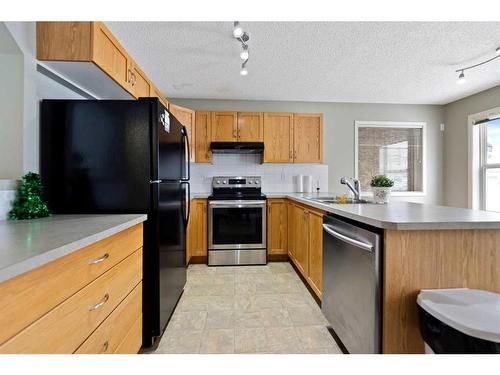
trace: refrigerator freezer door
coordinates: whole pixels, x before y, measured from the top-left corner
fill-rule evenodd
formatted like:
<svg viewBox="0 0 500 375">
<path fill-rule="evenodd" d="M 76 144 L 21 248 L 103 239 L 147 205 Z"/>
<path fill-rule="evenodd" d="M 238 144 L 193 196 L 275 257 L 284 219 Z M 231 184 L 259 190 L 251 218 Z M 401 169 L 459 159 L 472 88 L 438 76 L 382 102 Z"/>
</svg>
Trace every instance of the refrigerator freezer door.
<svg viewBox="0 0 500 375">
<path fill-rule="evenodd" d="M 183 127 L 177 119 L 169 113 L 163 106 L 158 103 L 156 112 L 157 119 L 153 119 L 153 145 L 152 149 L 154 154 L 152 159 L 153 163 L 153 172 L 152 179 L 166 181 L 179 181 L 184 178 L 183 171 L 185 167 L 186 159 L 184 148 Z"/>
</svg>

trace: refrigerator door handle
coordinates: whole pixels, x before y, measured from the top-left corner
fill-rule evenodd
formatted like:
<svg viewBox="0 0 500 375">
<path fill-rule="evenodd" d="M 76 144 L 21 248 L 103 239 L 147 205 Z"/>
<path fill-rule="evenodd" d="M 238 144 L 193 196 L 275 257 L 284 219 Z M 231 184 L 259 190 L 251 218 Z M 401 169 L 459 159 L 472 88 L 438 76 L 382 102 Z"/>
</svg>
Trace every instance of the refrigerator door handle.
<svg viewBox="0 0 500 375">
<path fill-rule="evenodd" d="M 186 201 L 187 211 L 185 219 L 185 221 L 186 229 L 189 222 L 191 207 L 191 200 L 190 183 L 185 181 L 182 181 L 181 184 L 183 184 L 187 185 L 187 197 Z"/>
<path fill-rule="evenodd" d="M 185 140 L 185 152 L 187 151 L 186 159 L 185 162 L 186 166 L 185 170 L 187 171 L 187 176 L 184 178 L 182 178 L 182 181 L 189 181 L 190 179 L 190 154 L 191 156 L 189 138 L 185 127 L 184 126 L 182 130 L 182 135 Z"/>
</svg>

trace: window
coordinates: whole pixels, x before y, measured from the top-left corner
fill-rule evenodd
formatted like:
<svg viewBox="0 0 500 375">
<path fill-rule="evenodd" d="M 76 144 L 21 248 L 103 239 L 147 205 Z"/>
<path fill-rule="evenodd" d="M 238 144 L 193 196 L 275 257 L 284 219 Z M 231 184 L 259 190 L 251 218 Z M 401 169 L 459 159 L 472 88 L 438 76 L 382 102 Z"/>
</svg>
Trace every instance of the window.
<svg viewBox="0 0 500 375">
<path fill-rule="evenodd" d="M 362 192 L 370 192 L 370 180 L 373 175 L 384 174 L 394 180 L 393 191 L 395 195 L 424 195 L 424 153 L 425 123 L 393 122 L 378 122 L 356 121 L 355 126 L 355 173 L 360 182 Z"/>
<path fill-rule="evenodd" d="M 480 121 L 477 125 L 479 133 L 479 143 L 478 147 L 479 153 L 479 165 L 478 172 L 480 195 L 479 200 L 480 208 L 484 210 L 500 212 L 500 119 Z"/>
</svg>

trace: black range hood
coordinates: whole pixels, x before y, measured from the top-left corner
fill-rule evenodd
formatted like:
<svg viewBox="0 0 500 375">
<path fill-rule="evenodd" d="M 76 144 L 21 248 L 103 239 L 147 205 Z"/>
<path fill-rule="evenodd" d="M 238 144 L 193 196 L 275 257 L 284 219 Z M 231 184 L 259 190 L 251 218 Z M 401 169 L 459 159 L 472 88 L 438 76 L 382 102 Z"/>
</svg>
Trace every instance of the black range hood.
<svg viewBox="0 0 500 375">
<path fill-rule="evenodd" d="M 264 142 L 211 142 L 210 148 L 212 153 L 223 154 L 259 154 L 263 152 L 264 148 Z"/>
</svg>

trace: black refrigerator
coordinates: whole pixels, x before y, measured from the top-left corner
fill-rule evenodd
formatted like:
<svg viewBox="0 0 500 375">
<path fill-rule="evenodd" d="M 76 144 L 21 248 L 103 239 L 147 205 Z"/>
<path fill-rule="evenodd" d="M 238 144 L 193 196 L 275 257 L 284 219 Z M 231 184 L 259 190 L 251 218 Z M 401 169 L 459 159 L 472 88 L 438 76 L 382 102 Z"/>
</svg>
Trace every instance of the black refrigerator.
<svg viewBox="0 0 500 375">
<path fill-rule="evenodd" d="M 46 197 L 50 209 L 57 214 L 143 213 L 148 215 L 144 225 L 143 267 L 143 347 L 154 346 L 164 329 L 180 297 L 186 281 L 185 246 L 190 207 L 190 188 L 189 141 L 186 130 L 155 97 L 135 100 L 42 100 L 41 105 L 40 153 L 40 169 Z"/>
</svg>

